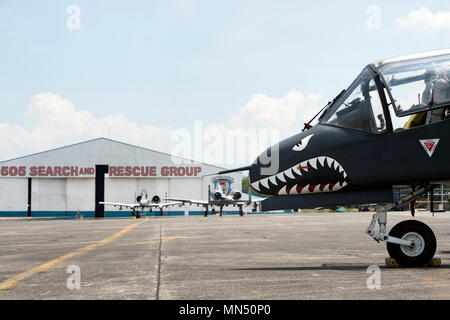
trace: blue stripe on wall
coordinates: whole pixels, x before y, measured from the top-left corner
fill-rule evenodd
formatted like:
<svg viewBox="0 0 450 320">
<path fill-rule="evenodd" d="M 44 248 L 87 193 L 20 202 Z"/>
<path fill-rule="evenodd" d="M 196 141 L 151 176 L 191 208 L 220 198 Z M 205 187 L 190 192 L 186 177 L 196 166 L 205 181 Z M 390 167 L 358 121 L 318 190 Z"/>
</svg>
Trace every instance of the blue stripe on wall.
<svg viewBox="0 0 450 320">
<path fill-rule="evenodd" d="M 66 217 L 71 218 L 75 218 L 78 212 L 74 211 L 33 211 L 31 215 L 33 217 L 55 217 L 62 218 Z M 105 218 L 131 217 L 131 211 L 105 211 Z M 27 217 L 28 215 L 27 211 L 0 211 L 0 217 Z M 164 216 L 185 216 L 185 211 L 164 211 Z M 86 218 L 95 218 L 95 211 L 80 211 L 80 215 Z M 189 211 L 189 215 L 192 216 L 204 215 L 204 211 Z M 155 212 L 145 212 L 145 216 L 160 216 L 159 210 Z M 239 211 L 224 211 L 223 213 L 226 215 L 239 215 Z M 250 211 L 246 214 L 272 214 L 272 212 L 252 212 Z M 291 210 L 285 210 L 284 213 L 291 213 Z M 212 215 L 210 211 L 208 215 Z"/>
</svg>

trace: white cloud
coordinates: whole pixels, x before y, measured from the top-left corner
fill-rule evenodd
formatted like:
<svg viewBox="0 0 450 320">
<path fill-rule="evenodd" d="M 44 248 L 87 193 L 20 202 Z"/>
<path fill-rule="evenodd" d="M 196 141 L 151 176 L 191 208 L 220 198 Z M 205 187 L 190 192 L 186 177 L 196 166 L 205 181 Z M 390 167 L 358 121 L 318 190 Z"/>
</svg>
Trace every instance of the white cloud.
<svg viewBox="0 0 450 320">
<path fill-rule="evenodd" d="M 190 136 L 184 143 L 192 143 L 187 149 L 190 153 L 187 158 L 224 166 L 244 165 L 253 161 L 255 157 L 267 147 L 279 140 L 301 131 L 303 124 L 320 109 L 322 97 L 318 94 L 304 95 L 297 91 L 292 91 L 280 98 L 274 98 L 261 94 L 254 94 L 248 103 L 242 107 L 237 115 L 231 115 L 210 124 L 201 123 L 200 142 L 196 138 L 196 124 L 187 123 L 185 128 L 165 128 L 149 125 L 140 126 L 130 121 L 122 113 L 114 114 L 101 118 L 96 118 L 88 111 L 76 109 L 70 101 L 62 99 L 58 94 L 43 93 L 33 96 L 24 115 L 24 126 L 6 123 L 0 123 L 0 159 L 4 160 L 100 137 L 104 137 L 169 153 L 180 149 L 180 141 L 175 141 L 172 134 L 177 131 Z M 245 140 L 244 145 L 236 149 L 230 139 Z M 274 131 L 276 140 L 272 139 Z M 175 155 L 184 156 L 181 152 Z"/>
<path fill-rule="evenodd" d="M 293 90 L 280 98 L 275 98 L 269 97 L 264 94 L 257 94 L 253 95 L 250 101 L 241 109 L 238 117 L 232 117 L 230 120 L 232 126 L 256 128 L 276 129 L 280 130 L 280 135 L 283 137 L 299 132 L 303 127 L 304 122 L 309 121 L 320 109 L 322 98 L 321 94 L 313 93 L 306 96 L 299 91 Z"/>
<path fill-rule="evenodd" d="M 318 111 L 323 103 L 321 94 L 312 94 L 306 95 L 294 90 L 289 92 L 284 96 L 280 98 L 269 97 L 264 94 L 255 94 L 245 106 L 240 109 L 238 115 L 229 116 L 226 123 L 218 123 L 209 125 L 207 129 L 211 137 L 220 136 L 221 131 L 227 137 L 225 141 L 217 143 L 218 146 L 222 145 L 224 149 L 220 153 L 220 149 L 216 154 L 223 155 L 224 163 L 218 163 L 229 167 L 245 165 L 253 162 L 258 155 L 267 148 L 283 139 L 300 132 L 304 128 L 304 123 L 310 120 Z M 209 154 L 205 154 L 206 162 L 214 163 L 215 157 L 207 158 Z"/>
<path fill-rule="evenodd" d="M 408 16 L 404 18 L 399 18 L 395 19 L 394 23 L 397 28 L 402 29 L 413 29 L 418 32 L 427 34 L 434 33 L 450 33 L 450 12 L 443 11 L 439 11 L 434 13 L 429 9 L 425 7 L 420 8 L 420 9 L 410 12 Z"/>
<path fill-rule="evenodd" d="M 151 126 L 139 126 L 127 120 L 123 114 L 116 114 L 101 118 L 96 118 L 90 113 L 86 111 L 76 111 L 74 106 L 70 101 L 61 99 L 58 95 L 50 93 L 42 93 L 32 97 L 24 118 L 24 126 L 16 126 L 6 123 L 0 123 L 0 159 L 7 159 L 66 145 L 100 137 L 107 137 L 109 130 L 110 138 L 157 149 L 166 149 L 170 139 L 171 128 L 162 128 Z"/>
</svg>

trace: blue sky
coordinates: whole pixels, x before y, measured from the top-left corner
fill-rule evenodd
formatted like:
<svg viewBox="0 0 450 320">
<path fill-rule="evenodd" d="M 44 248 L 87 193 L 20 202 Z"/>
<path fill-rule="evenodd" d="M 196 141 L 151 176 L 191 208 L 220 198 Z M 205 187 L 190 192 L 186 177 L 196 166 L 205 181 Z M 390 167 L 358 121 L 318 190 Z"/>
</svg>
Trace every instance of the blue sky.
<svg viewBox="0 0 450 320">
<path fill-rule="evenodd" d="M 266 1 L 220 1 L 202 0 L 144 1 L 78 0 L 62 1 L 0 0 L 0 106 L 3 117 L 0 123 L 23 127 L 30 132 L 25 115 L 33 96 L 43 93 L 52 93 L 71 102 L 76 110 L 89 112 L 93 117 L 99 119 L 119 113 L 137 126 L 178 127 L 190 127 L 193 121 L 200 120 L 207 124 L 218 123 L 230 115 L 238 115 L 256 93 L 279 100 L 292 90 L 308 95 L 314 93 L 320 94 L 323 101 L 334 97 L 341 89 L 347 86 L 366 64 L 385 57 L 412 52 L 450 47 L 450 33 L 447 25 L 433 26 L 430 21 L 411 22 L 410 27 L 398 28 L 393 21 L 398 18 L 406 19 L 411 12 L 426 7 L 434 14 L 450 12 L 450 3 L 446 1 Z M 81 10 L 81 29 L 69 30 L 66 24 L 69 15 L 66 11 L 69 5 L 77 5 Z M 369 29 L 366 24 L 368 19 L 367 7 L 374 4 L 380 8 L 380 30 Z M 15 152 L 9 151 L 0 158 L 6 157 Z"/>
</svg>

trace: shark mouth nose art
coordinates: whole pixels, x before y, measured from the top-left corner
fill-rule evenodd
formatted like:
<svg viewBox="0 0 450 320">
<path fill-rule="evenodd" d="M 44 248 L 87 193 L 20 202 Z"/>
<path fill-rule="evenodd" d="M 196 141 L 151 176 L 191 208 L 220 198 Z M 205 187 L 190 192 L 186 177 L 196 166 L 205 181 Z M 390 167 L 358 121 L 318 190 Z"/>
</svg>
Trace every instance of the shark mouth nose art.
<svg viewBox="0 0 450 320">
<path fill-rule="evenodd" d="M 275 175 L 262 179 L 251 184 L 252 188 L 263 194 L 282 195 L 307 194 L 312 193 L 333 192 L 343 189 L 348 183 L 347 173 L 337 160 L 325 156 L 322 156 L 304 161 Z"/>
</svg>

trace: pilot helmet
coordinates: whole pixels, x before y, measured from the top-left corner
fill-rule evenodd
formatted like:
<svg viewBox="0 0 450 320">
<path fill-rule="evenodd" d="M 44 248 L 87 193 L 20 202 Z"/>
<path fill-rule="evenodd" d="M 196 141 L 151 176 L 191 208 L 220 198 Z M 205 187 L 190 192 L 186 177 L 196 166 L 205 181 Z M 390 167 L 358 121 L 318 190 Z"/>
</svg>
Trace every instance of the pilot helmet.
<svg viewBox="0 0 450 320">
<path fill-rule="evenodd" d="M 430 83 L 436 76 L 436 71 L 435 67 L 428 67 L 425 72 L 425 74 L 424 79 L 425 83 Z"/>
</svg>

